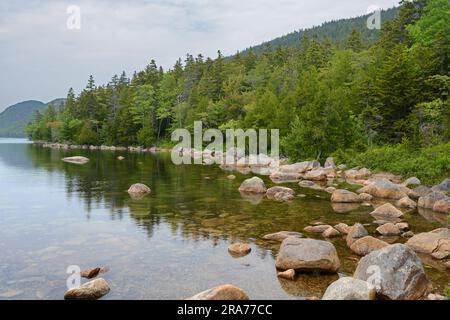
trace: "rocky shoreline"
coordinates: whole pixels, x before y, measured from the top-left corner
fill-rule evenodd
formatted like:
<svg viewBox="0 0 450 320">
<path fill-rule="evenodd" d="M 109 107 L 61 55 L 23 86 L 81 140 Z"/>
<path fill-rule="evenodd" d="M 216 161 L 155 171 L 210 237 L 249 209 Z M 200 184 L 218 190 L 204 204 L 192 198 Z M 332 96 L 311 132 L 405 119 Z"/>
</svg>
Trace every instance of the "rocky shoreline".
<svg viewBox="0 0 450 320">
<path fill-rule="evenodd" d="M 353 276 L 342 276 L 328 287 L 322 300 L 373 300 L 378 299 L 401 300 L 434 300 L 447 298 L 434 292 L 426 275 L 420 255 L 424 255 L 440 264 L 447 273 L 450 268 L 450 229 L 446 227 L 416 234 L 409 227 L 404 214 L 419 208 L 428 209 L 444 215 L 450 213 L 450 179 L 446 179 L 439 184 L 431 187 L 423 186 L 417 177 L 404 178 L 390 173 L 373 173 L 367 168 L 347 168 L 344 164 L 336 165 L 333 158 L 328 158 L 323 166 L 317 161 L 307 161 L 288 165 L 286 158 L 280 161 L 265 155 L 246 155 L 237 149 L 231 149 L 222 154 L 185 149 L 177 152 L 194 158 L 202 157 L 203 165 L 210 165 L 219 162 L 220 167 L 225 170 L 270 177 L 275 186 L 267 187 L 264 181 L 256 176 L 242 182 L 238 190 L 242 196 L 281 202 L 290 202 L 298 196 L 293 189 L 278 185 L 284 183 L 297 183 L 301 187 L 328 193 L 333 207 L 346 212 L 346 205 L 354 209 L 360 206 L 374 207 L 369 214 L 374 220 L 372 224 L 378 226 L 371 235 L 362 224 L 356 223 L 352 226 L 342 223 L 332 226 L 323 221 L 316 222 L 302 230 L 307 234 L 322 236 L 323 240 L 308 238 L 297 230 L 289 230 L 261 236 L 263 240 L 281 243 L 275 265 L 279 277 L 289 281 L 294 280 L 297 275 L 305 272 L 338 273 L 341 265 L 337 249 L 329 239 L 343 237 L 351 251 L 360 257 Z M 250 299 L 242 289 L 229 285 L 223 285 L 208 290 L 190 298 L 195 300 L 226 299 Z M 157 149 L 81 146 L 42 143 L 43 147 L 62 149 L 82 149 L 139 152 L 169 152 L 169 149 Z M 98 297 L 91 291 L 98 287 L 100 297 L 110 291 L 103 279 L 82 286 L 81 292 L 89 292 L 88 298 Z M 231 255 L 238 258 L 252 253 L 250 245 L 245 243 L 232 243 L 228 250 Z M 151 188 L 137 183 L 129 189 L 130 196 L 142 197 L 151 193 Z M 361 187 L 355 192 L 338 188 L 341 182 Z M 77 292 L 71 292 L 71 297 L 77 297 Z M 376 278 L 369 277 L 376 272 Z M 320 297 L 307 297 L 314 300 Z"/>
</svg>

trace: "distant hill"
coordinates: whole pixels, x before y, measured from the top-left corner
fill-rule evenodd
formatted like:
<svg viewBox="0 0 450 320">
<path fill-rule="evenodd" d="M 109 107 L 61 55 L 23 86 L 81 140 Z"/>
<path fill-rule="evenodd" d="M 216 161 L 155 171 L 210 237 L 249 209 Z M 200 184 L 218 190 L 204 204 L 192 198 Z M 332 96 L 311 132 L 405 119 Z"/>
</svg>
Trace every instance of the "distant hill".
<svg viewBox="0 0 450 320">
<path fill-rule="evenodd" d="M 32 118 L 34 111 L 44 111 L 51 103 L 55 108 L 59 108 L 65 101 L 65 99 L 56 99 L 46 104 L 40 101 L 32 100 L 21 102 L 11 106 L 5 109 L 0 115 L 0 137 L 25 137 L 25 128 Z"/>
<path fill-rule="evenodd" d="M 261 53 L 265 47 L 269 46 L 273 48 L 282 47 L 294 47 L 299 45 L 302 37 L 306 34 L 310 38 L 316 38 L 319 40 L 329 39 L 333 44 L 346 42 L 353 29 L 357 30 L 359 32 L 364 43 L 369 44 L 377 40 L 379 35 L 379 30 L 370 30 L 367 26 L 367 21 L 370 15 L 368 15 L 326 22 L 321 25 L 306 29 L 299 30 L 252 47 L 251 48 L 256 54 Z M 381 22 L 384 23 L 393 20 L 398 14 L 399 9 L 396 7 L 381 11 Z M 240 53 L 245 54 L 250 48 L 247 49 Z"/>
</svg>

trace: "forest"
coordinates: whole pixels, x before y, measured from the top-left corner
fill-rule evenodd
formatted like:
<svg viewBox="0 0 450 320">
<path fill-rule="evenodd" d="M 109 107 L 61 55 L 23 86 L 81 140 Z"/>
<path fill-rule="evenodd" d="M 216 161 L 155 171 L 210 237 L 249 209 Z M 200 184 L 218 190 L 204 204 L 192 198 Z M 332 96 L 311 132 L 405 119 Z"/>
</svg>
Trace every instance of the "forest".
<svg viewBox="0 0 450 320">
<path fill-rule="evenodd" d="M 184 60 L 179 59 L 171 69 L 165 70 L 152 60 L 144 70 L 134 73 L 130 78 L 125 72 L 113 76 L 109 83 L 99 86 L 90 75 L 86 88 L 77 94 L 70 88 L 65 105 L 61 108 L 50 107 L 44 112 L 36 112 L 34 119 L 27 127 L 27 133 L 31 139 L 85 145 L 142 146 L 170 146 L 170 133 L 177 128 L 192 128 L 194 121 L 203 121 L 203 128 L 280 129 L 282 154 L 292 160 L 323 159 L 331 155 L 351 165 L 363 165 L 375 169 L 415 175 L 427 182 L 437 181 L 450 173 L 450 108 L 448 98 L 450 80 L 448 67 L 450 26 L 447 0 L 401 1 L 395 17 L 383 23 L 377 39 L 363 30 L 364 26 L 355 26 L 346 39 L 333 39 L 306 31 L 298 33 L 297 45 L 267 45 L 257 50 L 250 49 L 225 58 L 220 51 L 214 59 L 188 54 Z"/>
</svg>

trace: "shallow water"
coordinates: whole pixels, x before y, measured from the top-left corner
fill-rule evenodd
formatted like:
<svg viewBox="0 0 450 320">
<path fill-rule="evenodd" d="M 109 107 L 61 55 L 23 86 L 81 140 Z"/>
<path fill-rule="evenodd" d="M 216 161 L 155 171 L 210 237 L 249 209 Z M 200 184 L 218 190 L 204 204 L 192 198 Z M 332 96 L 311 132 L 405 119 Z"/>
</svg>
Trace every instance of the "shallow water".
<svg viewBox="0 0 450 320">
<path fill-rule="evenodd" d="M 357 207 L 346 213 L 341 213 L 345 208 L 332 207 L 328 194 L 301 188 L 296 184 L 286 184 L 306 197 L 297 197 L 292 203 L 278 203 L 267 200 L 243 198 L 238 191 L 239 184 L 251 175 L 236 174 L 238 179 L 231 181 L 226 178 L 229 173 L 215 166 L 173 166 L 169 154 L 134 154 L 75 150 L 67 151 L 46 149 L 18 140 L 0 139 L 0 275 L 0 299 L 62 299 L 66 288 L 67 266 L 77 265 L 83 268 L 107 265 L 111 270 L 102 276 L 110 283 L 111 291 L 104 299 L 182 299 L 219 284 L 230 283 L 243 288 L 252 299 L 302 299 L 309 296 L 321 296 L 326 288 L 337 276 L 311 274 L 301 276 L 294 282 L 276 278 L 275 257 L 280 244 L 261 240 L 264 234 L 285 230 L 300 231 L 311 222 L 319 220 L 328 224 L 361 222 L 369 224 L 373 220 L 368 214 L 372 208 Z M 413 232 L 428 231 L 446 224 L 446 216 L 428 212 L 412 212 L 405 215 Z M 450 279 L 449 274 L 433 261 L 424 260 L 427 273 L 437 291 L 443 291 Z M 355 270 L 356 257 L 350 253 L 342 238 L 331 241 L 336 245 L 342 264 L 341 273 L 350 274 Z M 227 250 L 228 244 L 235 240 L 248 241 L 252 247 L 251 255 L 236 259 L 229 255 Z M 140 200 L 132 200 L 126 191 L 130 185 L 138 182 L 147 183 L 152 189 L 152 194 Z M 92 159 L 88 164 L 81 166 L 62 162 L 61 157 L 83 155 Z M 126 156 L 124 161 L 115 160 L 118 155 Z M 269 187 L 274 184 L 264 178 Z"/>
</svg>

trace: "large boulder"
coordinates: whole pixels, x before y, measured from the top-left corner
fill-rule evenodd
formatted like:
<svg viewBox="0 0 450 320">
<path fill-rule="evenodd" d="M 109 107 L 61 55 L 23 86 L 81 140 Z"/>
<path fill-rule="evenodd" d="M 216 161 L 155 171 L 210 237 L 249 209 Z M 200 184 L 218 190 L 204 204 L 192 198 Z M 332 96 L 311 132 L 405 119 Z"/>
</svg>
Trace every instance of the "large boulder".
<svg viewBox="0 0 450 320">
<path fill-rule="evenodd" d="M 249 300 L 249 295 L 241 289 L 233 285 L 227 284 L 228 285 L 223 285 L 210 289 L 197 294 L 187 299 L 188 300 L 235 300 L 233 301 L 242 300 Z"/>
<path fill-rule="evenodd" d="M 69 163 L 75 164 L 79 164 L 81 165 L 85 164 L 89 162 L 89 159 L 85 157 L 79 156 L 75 156 L 73 157 L 67 157 L 62 159 L 62 161 Z"/>
<path fill-rule="evenodd" d="M 424 186 L 420 186 L 416 188 L 415 187 L 412 191 L 420 198 L 421 197 L 423 197 L 433 192 L 430 187 Z"/>
<path fill-rule="evenodd" d="M 134 184 L 128 189 L 128 193 L 133 196 L 142 196 L 146 194 L 151 193 L 151 189 L 146 185 L 145 184 L 137 183 L 138 184 Z"/>
<path fill-rule="evenodd" d="M 423 298 L 428 292 L 429 282 L 426 276 L 420 259 L 414 251 L 402 244 L 394 244 L 372 252 L 364 257 L 360 260 L 354 274 L 354 278 L 369 282 L 376 289 L 378 298 L 382 299 L 397 300 L 415 300 Z"/>
<path fill-rule="evenodd" d="M 366 230 L 362 224 L 358 223 L 354 224 L 349 230 L 347 235 L 346 240 L 348 247 L 352 247 L 350 246 L 358 239 L 365 237 L 369 235 L 368 231 Z"/>
<path fill-rule="evenodd" d="M 292 173 L 299 174 L 304 173 L 309 170 L 310 170 L 311 164 L 311 162 L 309 161 L 304 161 L 306 162 L 297 163 L 289 165 L 283 165 L 279 167 L 279 171 L 283 173 Z"/>
<path fill-rule="evenodd" d="M 446 198 L 436 201 L 433 207 L 433 211 L 439 212 L 447 214 L 450 213 L 450 197 L 446 197 Z"/>
<path fill-rule="evenodd" d="M 432 191 L 444 193 L 450 192 L 450 179 L 446 179 L 443 181 L 438 185 L 432 187 Z"/>
<path fill-rule="evenodd" d="M 380 198 L 393 199 L 398 200 L 407 196 L 411 190 L 405 187 L 391 182 L 387 180 L 377 180 L 372 183 L 364 187 L 357 192 L 362 193 L 367 193 L 375 197 Z"/>
<path fill-rule="evenodd" d="M 266 195 L 269 199 L 279 201 L 289 201 L 294 199 L 295 192 L 291 189 L 286 187 L 277 186 L 271 188 L 267 190 Z"/>
<path fill-rule="evenodd" d="M 240 193 L 241 192 L 248 193 L 266 193 L 267 189 L 265 185 L 263 180 L 258 177 L 253 177 L 253 178 L 245 180 L 241 185 L 239 188 Z"/>
<path fill-rule="evenodd" d="M 417 186 L 421 185 L 421 181 L 416 177 L 411 177 L 406 180 L 404 180 L 406 181 L 402 184 L 407 187 L 412 186 Z"/>
<path fill-rule="evenodd" d="M 376 231 L 380 234 L 384 236 L 398 236 L 402 234 L 402 232 L 398 226 L 392 223 L 386 223 L 377 228 Z"/>
<path fill-rule="evenodd" d="M 446 197 L 443 193 L 439 192 L 432 192 L 425 196 L 419 198 L 418 205 L 418 207 L 423 208 L 429 209 L 433 209 L 436 202 L 437 202 L 446 198 Z"/>
<path fill-rule="evenodd" d="M 383 241 L 378 239 L 371 236 L 368 236 L 355 240 L 350 247 L 351 250 L 358 255 L 363 256 L 364 256 L 372 252 L 383 248 L 389 245 L 389 244 Z"/>
<path fill-rule="evenodd" d="M 73 288 L 68 290 L 64 295 L 64 299 L 69 300 L 95 300 L 100 298 L 107 294 L 111 290 L 108 284 L 103 278 L 99 278 L 92 281 L 86 283 L 82 285 L 78 288 Z"/>
<path fill-rule="evenodd" d="M 347 190 L 341 189 L 337 189 L 339 190 L 334 191 L 331 197 L 331 201 L 335 203 L 358 203 L 362 202 L 361 198 L 357 194 Z"/>
<path fill-rule="evenodd" d="M 271 180 L 277 183 L 286 182 L 296 181 L 300 179 L 301 175 L 301 174 L 294 172 L 283 172 L 278 170 L 270 174 L 270 176 L 269 176 Z"/>
<path fill-rule="evenodd" d="M 334 273 L 340 268 L 340 262 L 334 245 L 329 242 L 311 239 L 302 239 L 295 237 L 289 237 L 282 242 L 276 261 L 276 268 L 284 270 L 293 269 L 301 271 L 320 271 Z"/>
<path fill-rule="evenodd" d="M 345 176 L 347 179 L 354 180 L 359 180 L 367 178 L 371 175 L 371 171 L 366 168 L 363 168 L 358 170 L 352 169 L 351 169 L 345 172 Z"/>
<path fill-rule="evenodd" d="M 336 281 L 331 284 L 327 289 L 321 300 L 375 300 L 376 296 L 376 292 L 374 288 L 369 285 L 366 281 L 361 280 L 350 277 L 343 277 Z"/>
<path fill-rule="evenodd" d="M 316 169 L 305 173 L 304 177 L 306 180 L 315 181 L 322 181 L 327 180 L 327 171 L 325 170 L 320 169 Z"/>
<path fill-rule="evenodd" d="M 415 251 L 419 253 L 440 256 L 438 255 L 445 256 L 450 254 L 450 229 L 446 228 L 440 228 L 430 232 L 417 234 L 415 235 L 407 241 L 406 245 Z"/>
<path fill-rule="evenodd" d="M 331 168 L 335 169 L 336 167 L 336 165 L 333 157 L 328 157 L 325 162 L 324 164 L 324 168 Z"/>
<path fill-rule="evenodd" d="M 304 236 L 303 234 L 298 232 L 284 231 L 280 231 L 280 232 L 264 235 L 263 238 L 264 240 L 277 241 L 281 242 L 287 238 L 290 237 L 294 237 L 303 238 Z"/>
<path fill-rule="evenodd" d="M 377 219 L 382 220 L 395 221 L 404 216 L 403 212 L 399 210 L 389 203 L 387 203 L 377 208 L 372 212 L 371 211 L 370 215 Z"/>
<path fill-rule="evenodd" d="M 397 201 L 396 206 L 399 207 L 403 208 L 414 209 L 417 207 L 417 203 L 413 200 L 408 197 L 405 197 Z"/>
</svg>

